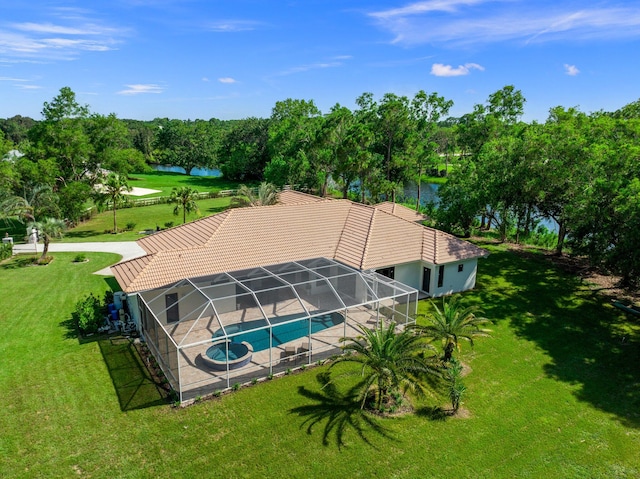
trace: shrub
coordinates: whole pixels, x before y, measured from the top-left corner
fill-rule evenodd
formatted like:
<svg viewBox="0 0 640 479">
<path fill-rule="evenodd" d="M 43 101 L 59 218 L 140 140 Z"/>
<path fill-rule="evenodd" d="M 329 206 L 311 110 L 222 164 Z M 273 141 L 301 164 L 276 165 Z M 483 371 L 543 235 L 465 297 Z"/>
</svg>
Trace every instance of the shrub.
<svg viewBox="0 0 640 479">
<path fill-rule="evenodd" d="M 0 247 L 0 260 L 3 260 L 12 256 L 12 249 L 13 245 L 9 243 L 3 243 Z"/>
<path fill-rule="evenodd" d="M 73 318 L 79 329 L 84 333 L 95 333 L 103 324 L 104 320 L 101 302 L 92 294 L 84 299 L 77 302 L 73 314 Z"/>
<path fill-rule="evenodd" d="M 126 224 L 126 230 L 129 231 L 133 231 L 135 229 L 136 225 L 136 223 L 134 222 L 129 222 L 127 223 Z"/>
<path fill-rule="evenodd" d="M 74 257 L 73 262 L 80 263 L 80 262 L 84 262 L 86 259 L 86 255 L 82 253 L 79 253 Z"/>
<path fill-rule="evenodd" d="M 164 224 L 165 228 L 169 228 L 173 227 L 174 223 L 175 222 L 171 221 L 169 222 L 165 222 Z"/>
<path fill-rule="evenodd" d="M 236 391 L 240 389 L 241 385 L 240 383 L 234 383 L 232 387 L 233 390 Z"/>
</svg>

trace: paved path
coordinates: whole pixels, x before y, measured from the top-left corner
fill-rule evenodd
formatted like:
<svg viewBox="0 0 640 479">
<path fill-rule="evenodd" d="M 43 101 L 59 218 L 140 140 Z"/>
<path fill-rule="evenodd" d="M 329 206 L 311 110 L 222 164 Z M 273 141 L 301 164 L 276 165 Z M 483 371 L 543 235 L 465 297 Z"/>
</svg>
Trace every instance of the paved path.
<svg viewBox="0 0 640 479">
<path fill-rule="evenodd" d="M 49 252 L 102 252 L 113 253 L 122 255 L 122 261 L 124 261 L 146 255 L 146 252 L 134 241 L 129 241 L 125 242 L 93 242 L 71 243 L 51 243 L 49 246 Z M 32 253 L 36 250 L 33 244 L 15 244 L 13 248 L 14 253 Z M 110 268 L 106 268 L 97 272 L 94 274 L 112 275 Z M 39 243 L 37 247 L 39 253 L 43 252 L 43 244 Z"/>
</svg>

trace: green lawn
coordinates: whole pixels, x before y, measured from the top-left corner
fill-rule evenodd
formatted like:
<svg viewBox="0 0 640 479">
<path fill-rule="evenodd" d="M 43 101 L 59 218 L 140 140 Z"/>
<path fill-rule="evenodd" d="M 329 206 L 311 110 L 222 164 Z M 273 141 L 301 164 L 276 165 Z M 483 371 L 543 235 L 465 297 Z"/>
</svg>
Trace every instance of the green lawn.
<svg viewBox="0 0 640 479">
<path fill-rule="evenodd" d="M 320 389 L 323 366 L 261 384 L 180 410 L 165 404 L 127 342 L 113 337 L 80 342 L 67 323 L 75 301 L 90 292 L 102 294 L 113 282 L 91 273 L 117 260 L 115 255 L 88 253 L 89 263 L 72 264 L 74 253 L 57 253 L 49 266 L 17 268 L 14 261 L 1 266 L 0 338 L 0 388 L 5 399 L 0 414 L 0 477 L 24 478 L 43 477 L 188 477 L 485 478 L 627 478 L 640 477 L 640 326 L 573 278 L 562 274 L 541 258 L 528 259 L 494 248 L 490 257 L 480 262 L 478 289 L 465 294 L 465 301 L 483 303 L 486 316 L 497 319 L 492 338 L 478 341 L 474 350 L 464 346 L 462 360 L 473 369 L 466 379 L 468 394 L 463 403 L 470 417 L 434 420 L 429 409 L 446 401 L 435 396 L 420 403 L 417 415 L 382 420 L 364 417 L 341 396 L 346 384 Z"/>
<path fill-rule="evenodd" d="M 142 174 L 136 173 L 131 175 L 128 182 L 131 187 L 138 187 L 159 190 L 162 192 L 143 196 L 145 197 L 168 196 L 174 187 L 188 186 L 200 192 L 215 192 L 223 190 L 237 189 L 239 185 L 238 182 L 229 181 L 221 177 L 188 176 L 183 174 L 166 172 L 157 172 Z"/>
<path fill-rule="evenodd" d="M 116 213 L 117 224 L 119 230 L 124 229 L 128 222 L 132 222 L 136 225 L 133 230 L 116 234 L 109 233 L 113 228 L 113 212 L 108 210 L 98 214 L 91 219 L 66 232 L 61 242 L 108 241 L 133 241 L 143 237 L 138 232 L 149 229 L 155 230 L 157 225 L 164 229 L 165 223 L 173 222 L 175 226 L 182 224 L 182 210 L 177 216 L 172 213 L 176 204 L 160 204 L 148 206 L 118 209 Z M 221 198 L 205 199 L 196 201 L 200 211 L 200 216 L 208 216 L 225 210 L 230 206 L 231 197 L 223 197 Z M 187 216 L 187 222 L 197 219 L 198 215 L 194 213 Z"/>
<path fill-rule="evenodd" d="M 100 214 L 66 233 L 63 242 L 95 241 L 128 241 L 141 238 L 138 232 L 147 229 L 154 229 L 158 226 L 163 227 L 165 223 L 172 222 L 176 225 L 182 224 L 182 214 L 174 216 L 172 212 L 175 205 L 163 204 L 145 207 L 118 209 L 117 214 L 118 229 L 124 229 L 127 223 L 132 222 L 136 224 L 134 231 L 113 235 L 105 232 L 113 229 L 113 214 L 110 210 Z M 161 192 L 134 198 L 150 198 L 160 196 L 169 196 L 174 187 L 189 186 L 200 192 L 217 192 L 222 190 L 237 189 L 240 184 L 217 177 L 209 177 L 189 176 L 177 173 L 161 172 L 155 172 L 146 174 L 133 174 L 129 180 L 130 186 L 159 190 Z M 224 210 L 230 205 L 230 197 L 224 197 L 215 199 L 197 200 L 201 216 L 207 216 Z M 4 237 L 6 232 L 13 237 L 16 243 L 24 242 L 26 233 L 26 226 L 21 222 L 14 220 L 0 222 L 0 236 Z M 187 217 L 187 221 L 193 221 L 197 216 L 193 214 Z"/>
</svg>

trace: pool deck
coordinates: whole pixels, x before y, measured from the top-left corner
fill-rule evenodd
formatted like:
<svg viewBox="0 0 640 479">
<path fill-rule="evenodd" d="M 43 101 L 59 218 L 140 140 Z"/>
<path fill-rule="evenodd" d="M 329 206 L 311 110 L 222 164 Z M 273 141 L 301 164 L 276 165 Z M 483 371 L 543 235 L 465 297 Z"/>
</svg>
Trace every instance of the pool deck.
<svg viewBox="0 0 640 479">
<path fill-rule="evenodd" d="M 228 388 L 237 383 L 241 384 L 280 373 L 306 364 L 310 365 L 319 360 L 324 360 L 340 352 L 341 338 L 346 337 L 353 337 L 360 334 L 359 326 L 363 325 L 371 329 L 376 323 L 376 310 L 367 310 L 351 311 L 346 321 L 333 327 L 322 330 L 313 334 L 309 345 L 309 340 L 307 336 L 272 348 L 253 353 L 251 361 L 241 369 L 220 372 L 212 370 L 205 365 L 200 355 L 204 353 L 211 342 L 195 347 L 187 348 L 180 350 L 180 375 L 183 391 L 183 400 L 187 400 Z"/>
</svg>

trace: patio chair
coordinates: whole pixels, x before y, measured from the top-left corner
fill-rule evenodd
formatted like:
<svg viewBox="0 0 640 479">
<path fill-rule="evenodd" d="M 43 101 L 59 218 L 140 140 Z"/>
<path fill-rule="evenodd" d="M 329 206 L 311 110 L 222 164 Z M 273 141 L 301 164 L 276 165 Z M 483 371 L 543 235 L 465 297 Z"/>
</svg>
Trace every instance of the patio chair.
<svg viewBox="0 0 640 479">
<path fill-rule="evenodd" d="M 312 348 L 311 343 L 310 341 L 306 341 L 302 343 L 302 344 L 298 349 L 298 354 L 308 356 Z"/>
<path fill-rule="evenodd" d="M 285 346 L 285 349 L 283 355 L 284 359 L 287 360 L 295 359 L 296 353 L 296 347 L 294 346 Z"/>
</svg>

